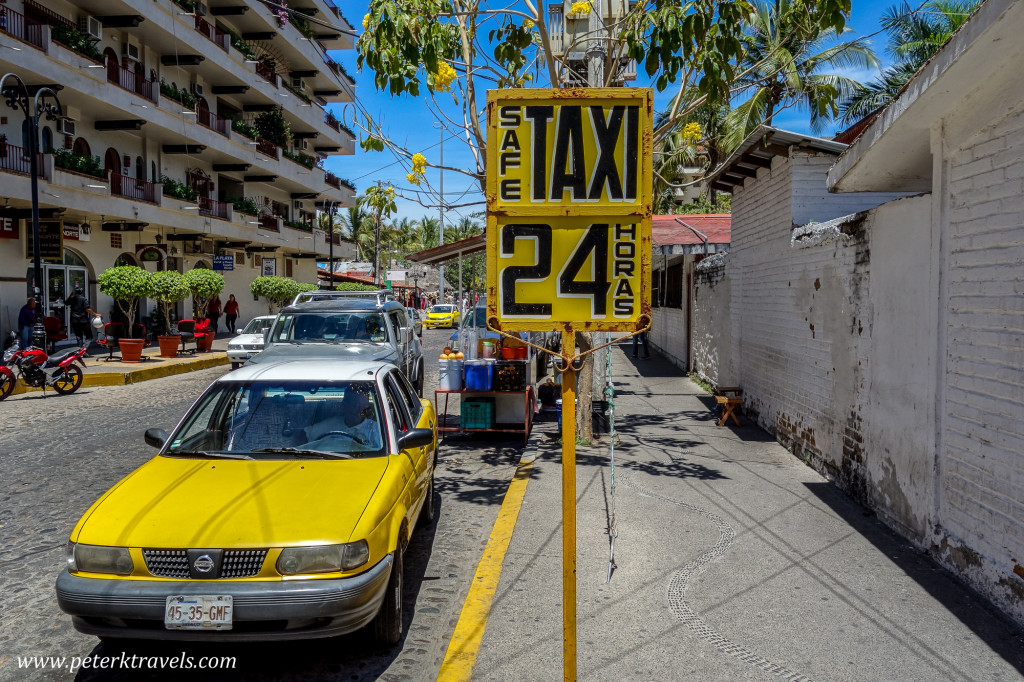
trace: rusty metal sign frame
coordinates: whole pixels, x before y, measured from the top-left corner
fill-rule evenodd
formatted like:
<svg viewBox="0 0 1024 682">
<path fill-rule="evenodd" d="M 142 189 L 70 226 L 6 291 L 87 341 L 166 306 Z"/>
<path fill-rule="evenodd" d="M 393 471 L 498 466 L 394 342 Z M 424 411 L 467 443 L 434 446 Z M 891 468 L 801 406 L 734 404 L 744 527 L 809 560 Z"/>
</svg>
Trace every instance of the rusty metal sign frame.
<svg viewBox="0 0 1024 682">
<path fill-rule="evenodd" d="M 612 331 L 637 333 L 649 327 L 651 311 L 651 220 L 653 161 L 651 151 L 653 128 L 653 92 L 645 88 L 584 88 L 580 89 L 506 89 L 489 91 L 487 98 L 488 123 L 487 194 L 487 275 L 488 327 L 495 331 Z M 605 201 L 606 187 L 601 187 L 602 199 L 574 202 L 508 202 L 499 197 L 501 130 L 499 126 L 500 107 L 550 106 L 556 108 L 582 102 L 620 106 L 636 106 L 638 110 L 639 146 L 637 150 L 637 193 L 630 201 Z M 502 316 L 499 306 L 499 227 L 517 221 L 524 225 L 549 225 L 553 240 L 556 234 L 564 240 L 566 228 L 578 232 L 585 219 L 590 219 L 592 224 L 607 224 L 611 230 L 620 225 L 636 225 L 639 232 L 639 255 L 636 261 L 640 269 L 635 308 L 629 318 L 585 319 L 560 319 L 528 316 L 516 317 Z M 545 160 L 553 154 L 549 146 L 545 151 Z M 557 275 L 550 274 L 546 279 L 554 279 Z"/>
</svg>

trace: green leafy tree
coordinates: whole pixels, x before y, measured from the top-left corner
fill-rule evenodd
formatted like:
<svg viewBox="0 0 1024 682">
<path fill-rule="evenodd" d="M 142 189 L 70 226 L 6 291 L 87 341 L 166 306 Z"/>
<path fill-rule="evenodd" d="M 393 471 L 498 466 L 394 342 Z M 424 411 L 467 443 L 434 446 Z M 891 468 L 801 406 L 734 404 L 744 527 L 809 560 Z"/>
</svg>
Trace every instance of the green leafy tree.
<svg viewBox="0 0 1024 682">
<path fill-rule="evenodd" d="M 213 296 L 218 295 L 223 291 L 225 284 L 223 276 L 216 272 L 205 268 L 195 268 L 184 273 L 183 278 L 189 289 L 193 302 L 193 307 L 197 321 L 206 319 L 209 302 Z"/>
<path fill-rule="evenodd" d="M 738 67 L 741 73 L 734 84 L 737 94 L 748 98 L 732 110 L 726 145 L 734 149 L 747 134 L 763 123 L 770 125 L 775 114 L 782 108 L 792 106 L 809 112 L 812 131 L 820 132 L 826 123 L 838 114 L 838 101 L 855 91 L 862 84 L 841 74 L 842 69 L 875 67 L 879 63 L 865 38 L 837 42 L 846 29 L 831 27 L 815 32 L 805 30 L 806 21 L 805 4 L 799 0 L 754 0 L 754 11 L 748 18 L 747 31 L 742 40 L 744 48 Z"/>
<path fill-rule="evenodd" d="M 166 270 L 152 273 L 150 280 L 150 297 L 158 303 L 162 314 L 164 324 L 163 328 L 166 332 L 171 329 L 170 310 L 174 304 L 188 297 L 191 292 L 188 284 L 182 274 L 174 270 Z"/>
<path fill-rule="evenodd" d="M 852 124 L 893 100 L 919 69 L 926 62 L 940 49 L 980 5 L 981 0 L 932 0 L 915 9 L 906 2 L 891 7 L 883 14 L 880 24 L 889 36 L 887 51 L 895 60 L 877 79 L 856 88 L 840 103 L 841 119 L 845 124 Z"/>
<path fill-rule="evenodd" d="M 289 123 L 284 116 L 282 107 L 278 106 L 269 111 L 263 112 L 256 116 L 253 122 L 254 128 L 258 131 L 260 136 L 280 147 L 285 147 L 292 142 L 292 134 Z"/>
<path fill-rule="evenodd" d="M 129 336 L 134 337 L 134 324 L 139 300 L 151 295 L 151 273 L 140 267 L 132 265 L 110 267 L 97 276 L 98 287 L 100 291 L 114 299 L 117 305 L 128 320 Z"/>
<path fill-rule="evenodd" d="M 280 308 L 286 305 L 300 293 L 318 288 L 314 284 L 300 283 L 286 277 L 272 276 L 263 276 L 255 278 L 250 285 L 250 290 L 253 295 L 267 299 L 268 314 L 272 314 L 275 308 Z"/>
</svg>

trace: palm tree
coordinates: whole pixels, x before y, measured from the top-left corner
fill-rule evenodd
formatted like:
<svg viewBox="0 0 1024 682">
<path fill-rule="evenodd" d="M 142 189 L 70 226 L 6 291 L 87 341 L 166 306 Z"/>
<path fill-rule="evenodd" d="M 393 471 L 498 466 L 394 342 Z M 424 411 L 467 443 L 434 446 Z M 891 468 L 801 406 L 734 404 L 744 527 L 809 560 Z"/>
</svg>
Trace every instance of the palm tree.
<svg viewBox="0 0 1024 682">
<path fill-rule="evenodd" d="M 933 0 L 914 10 L 907 2 L 891 7 L 883 14 L 880 24 L 889 35 L 888 52 L 894 57 L 894 63 L 882 72 L 879 78 L 857 88 L 841 101 L 840 105 L 841 119 L 844 124 L 851 124 L 892 101 L 924 63 L 936 53 L 969 17 L 982 0 Z"/>
<path fill-rule="evenodd" d="M 795 0 L 754 0 L 754 11 L 749 18 L 749 30 L 745 40 L 745 54 L 737 68 L 740 73 L 747 72 L 738 79 L 741 92 L 749 92 L 751 97 L 731 111 L 727 145 L 735 148 L 744 137 L 762 123 L 770 124 L 780 108 L 792 106 L 809 111 L 811 129 L 818 133 L 838 111 L 836 102 L 845 98 L 862 84 L 831 69 L 876 67 L 879 63 L 864 37 L 824 47 L 840 38 L 834 30 L 810 34 L 798 23 L 799 11 L 794 10 Z"/>
<path fill-rule="evenodd" d="M 439 234 L 439 219 L 425 216 L 417 222 L 418 240 L 422 245 L 423 248 L 432 248 L 440 245 Z"/>
<path fill-rule="evenodd" d="M 714 168 L 732 152 L 733 148 L 725 146 L 727 138 L 735 137 L 727 135 L 729 110 L 727 105 L 718 106 L 704 105 L 694 110 L 690 115 L 679 121 L 673 130 L 664 137 L 660 147 L 654 154 L 654 187 L 655 203 L 654 212 L 658 214 L 670 214 L 676 211 L 675 192 L 672 186 L 687 180 L 680 171 L 687 166 L 697 166 L 709 170 Z M 687 125 L 695 122 L 700 128 L 700 140 L 695 140 L 684 132 Z M 666 115 L 662 113 L 656 116 L 655 127 L 660 127 Z M 708 200 L 714 203 L 713 194 Z"/>
</svg>

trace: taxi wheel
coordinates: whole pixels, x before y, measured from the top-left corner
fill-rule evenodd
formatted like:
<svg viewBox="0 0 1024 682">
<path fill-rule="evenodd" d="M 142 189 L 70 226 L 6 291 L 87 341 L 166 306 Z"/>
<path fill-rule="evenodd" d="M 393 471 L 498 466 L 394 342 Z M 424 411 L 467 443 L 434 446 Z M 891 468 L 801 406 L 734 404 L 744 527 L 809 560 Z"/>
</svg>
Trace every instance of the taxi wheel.
<svg viewBox="0 0 1024 682">
<path fill-rule="evenodd" d="M 403 625 L 402 621 L 403 561 L 403 548 L 400 544 L 394 553 L 390 576 L 381 609 L 373 621 L 374 637 L 377 642 L 386 645 L 393 645 L 398 643 L 401 638 Z"/>
<path fill-rule="evenodd" d="M 423 527 L 428 526 L 435 519 L 434 494 L 434 474 L 432 471 L 429 481 L 428 488 L 421 512 L 418 521 L 418 526 Z"/>
</svg>

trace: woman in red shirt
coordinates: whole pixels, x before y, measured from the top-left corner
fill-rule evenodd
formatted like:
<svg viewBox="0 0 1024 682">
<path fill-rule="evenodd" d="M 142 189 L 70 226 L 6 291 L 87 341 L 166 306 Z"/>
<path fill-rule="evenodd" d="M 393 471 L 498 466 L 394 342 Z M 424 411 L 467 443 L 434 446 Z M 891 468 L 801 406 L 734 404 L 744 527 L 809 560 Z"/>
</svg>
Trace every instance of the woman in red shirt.
<svg viewBox="0 0 1024 682">
<path fill-rule="evenodd" d="M 229 333 L 236 334 L 236 321 L 238 314 L 238 303 L 233 294 L 229 296 L 229 301 L 225 304 L 224 311 L 226 319 L 226 325 Z"/>
</svg>

